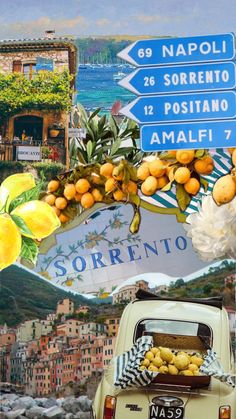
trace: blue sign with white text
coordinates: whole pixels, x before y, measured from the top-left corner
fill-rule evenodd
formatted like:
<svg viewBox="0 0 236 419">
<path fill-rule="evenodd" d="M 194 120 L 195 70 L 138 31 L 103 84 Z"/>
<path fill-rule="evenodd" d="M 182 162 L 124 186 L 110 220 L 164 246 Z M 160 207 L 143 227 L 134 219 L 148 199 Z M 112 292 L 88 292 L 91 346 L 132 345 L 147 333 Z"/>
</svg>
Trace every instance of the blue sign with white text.
<svg viewBox="0 0 236 419">
<path fill-rule="evenodd" d="M 149 66 L 156 65 L 175 64 L 197 62 L 203 62 L 229 60 L 233 59 L 235 55 L 235 41 L 234 36 L 231 32 L 227 34 L 222 34 L 202 36 L 175 38 L 154 39 L 140 40 L 132 44 L 119 53 L 118 57 L 127 61 L 136 66 Z"/>
<path fill-rule="evenodd" d="M 142 124 L 164 122 L 176 122 L 196 120 L 208 120 L 231 119 L 236 118 L 236 93 L 232 91 L 224 91 L 220 92 L 193 93 L 159 96 L 149 96 L 139 97 L 123 108 L 119 111 L 124 115 Z"/>
<path fill-rule="evenodd" d="M 118 84 L 138 95 L 161 94 L 167 93 L 216 90 L 233 89 L 236 85 L 236 64 L 232 62 L 225 62 L 221 63 L 213 63 L 189 65 L 172 66 L 152 67 L 139 68 L 134 72 L 130 74 L 119 82 Z"/>
<path fill-rule="evenodd" d="M 235 147 L 236 143 L 236 120 L 228 121 L 203 121 L 199 122 L 167 124 L 149 125 L 145 125 L 141 127 L 141 150 L 147 152 L 153 152 L 167 150 L 189 149 L 222 148 Z"/>
</svg>

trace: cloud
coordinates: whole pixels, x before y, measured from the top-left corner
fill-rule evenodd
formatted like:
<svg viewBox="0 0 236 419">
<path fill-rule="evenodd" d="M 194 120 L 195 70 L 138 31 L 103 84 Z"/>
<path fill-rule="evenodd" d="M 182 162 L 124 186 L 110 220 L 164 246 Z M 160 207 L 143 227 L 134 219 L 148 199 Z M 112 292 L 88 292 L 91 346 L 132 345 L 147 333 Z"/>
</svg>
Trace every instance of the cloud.
<svg viewBox="0 0 236 419">
<path fill-rule="evenodd" d="M 11 22 L 10 28 L 11 38 L 15 36 L 19 37 L 20 36 L 26 37 L 28 36 L 32 37 L 43 36 L 45 30 L 51 29 L 55 29 L 57 35 L 59 35 L 68 30 L 78 33 L 81 28 L 84 29 L 88 27 L 89 23 L 83 16 L 79 15 L 75 17 L 70 19 L 54 19 L 48 16 L 42 16 L 34 20 L 26 21 L 19 21 Z M 9 37 L 9 24 L 3 23 L 5 22 L 0 22 L 0 36 L 4 37 L 5 36 Z"/>
<path fill-rule="evenodd" d="M 111 24 L 111 20 L 110 22 L 109 20 L 105 18 L 102 18 L 97 20 L 96 19 L 95 24 L 98 26 L 103 27 L 108 25 Z"/>
<path fill-rule="evenodd" d="M 158 22 L 165 23 L 178 22 L 182 20 L 185 17 L 176 15 L 177 16 L 172 16 L 154 15 L 147 15 L 141 14 L 136 16 L 136 19 L 141 23 L 147 24 L 148 23 L 154 23 Z"/>
</svg>

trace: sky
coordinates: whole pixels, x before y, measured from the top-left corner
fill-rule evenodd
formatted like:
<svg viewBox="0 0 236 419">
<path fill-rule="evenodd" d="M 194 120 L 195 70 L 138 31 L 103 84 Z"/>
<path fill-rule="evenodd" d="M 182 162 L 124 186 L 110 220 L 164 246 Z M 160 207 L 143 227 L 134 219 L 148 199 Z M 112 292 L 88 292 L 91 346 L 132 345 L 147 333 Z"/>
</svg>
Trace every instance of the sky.
<svg viewBox="0 0 236 419">
<path fill-rule="evenodd" d="M 55 29 L 58 36 L 71 35 L 82 37 L 92 35 L 119 35 L 126 34 L 130 35 L 167 36 L 184 36 L 201 35 L 236 32 L 236 0 L 230 0 L 36 0 L 0 0 L 0 39 L 13 39 L 41 37 L 45 30 Z"/>
</svg>

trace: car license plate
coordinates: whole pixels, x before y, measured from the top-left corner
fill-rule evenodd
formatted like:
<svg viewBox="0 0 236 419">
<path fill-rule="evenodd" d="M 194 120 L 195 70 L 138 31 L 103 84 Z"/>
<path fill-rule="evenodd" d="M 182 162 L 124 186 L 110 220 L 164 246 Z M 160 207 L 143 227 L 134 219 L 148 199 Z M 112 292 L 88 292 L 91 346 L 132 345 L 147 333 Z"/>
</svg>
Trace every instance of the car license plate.
<svg viewBox="0 0 236 419">
<path fill-rule="evenodd" d="M 150 406 L 149 415 L 149 419 L 183 419 L 184 417 L 184 408 L 182 407 L 170 407 L 164 406 L 152 405 Z"/>
</svg>

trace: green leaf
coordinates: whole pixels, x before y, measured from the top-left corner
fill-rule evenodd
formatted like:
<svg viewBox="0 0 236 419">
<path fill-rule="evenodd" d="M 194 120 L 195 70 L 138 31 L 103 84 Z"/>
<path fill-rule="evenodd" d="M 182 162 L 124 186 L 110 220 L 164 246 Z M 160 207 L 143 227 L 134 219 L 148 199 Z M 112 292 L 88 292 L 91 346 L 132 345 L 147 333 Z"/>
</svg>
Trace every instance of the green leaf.
<svg viewBox="0 0 236 419">
<path fill-rule="evenodd" d="M 199 181 L 200 179 L 200 184 L 204 187 L 204 191 L 207 192 L 208 188 L 208 181 L 200 176 L 200 177 Z"/>
<path fill-rule="evenodd" d="M 91 140 L 89 140 L 88 144 L 87 142 L 87 146 L 86 149 L 87 147 L 88 162 L 92 159 L 91 158 L 93 150 L 93 144 Z"/>
<path fill-rule="evenodd" d="M 37 200 L 39 197 L 43 184 L 43 183 L 41 180 L 36 186 L 25 192 L 24 192 L 20 195 L 11 201 L 9 208 L 9 212 L 11 213 L 16 207 L 22 204 L 32 200 Z"/>
<path fill-rule="evenodd" d="M 180 211 L 185 211 L 191 200 L 191 196 L 186 192 L 183 185 L 177 183 L 176 186 L 176 197 L 179 207 L 182 210 Z"/>
<path fill-rule="evenodd" d="M 120 146 L 122 141 L 121 138 L 118 137 L 114 143 L 113 144 L 111 148 L 110 155 L 110 157 L 114 156 L 118 150 Z"/>
<path fill-rule="evenodd" d="M 88 121 L 90 122 L 101 110 L 101 108 L 98 108 L 89 116 Z"/>
<path fill-rule="evenodd" d="M 30 238 L 24 237 L 22 237 L 22 243 L 21 252 L 20 256 L 25 259 L 33 263 L 34 264 L 36 264 L 37 260 L 38 252 L 38 247 L 34 240 Z"/>
<path fill-rule="evenodd" d="M 204 156 L 205 152 L 205 149 L 199 149 L 201 150 L 197 150 L 195 153 L 195 157 L 197 158 L 200 158 Z"/>
<path fill-rule="evenodd" d="M 173 181 L 171 181 L 165 185 L 161 190 L 161 191 L 165 192 L 170 190 L 172 186 Z"/>
<path fill-rule="evenodd" d="M 117 137 L 119 130 L 119 128 L 113 116 L 111 115 L 110 114 L 109 121 L 109 125 L 115 139 Z"/>
<path fill-rule="evenodd" d="M 19 216 L 15 215 L 11 215 L 11 217 L 17 226 L 20 230 L 21 234 L 32 235 L 32 233 L 30 229 L 28 227 L 24 220 Z"/>
</svg>

